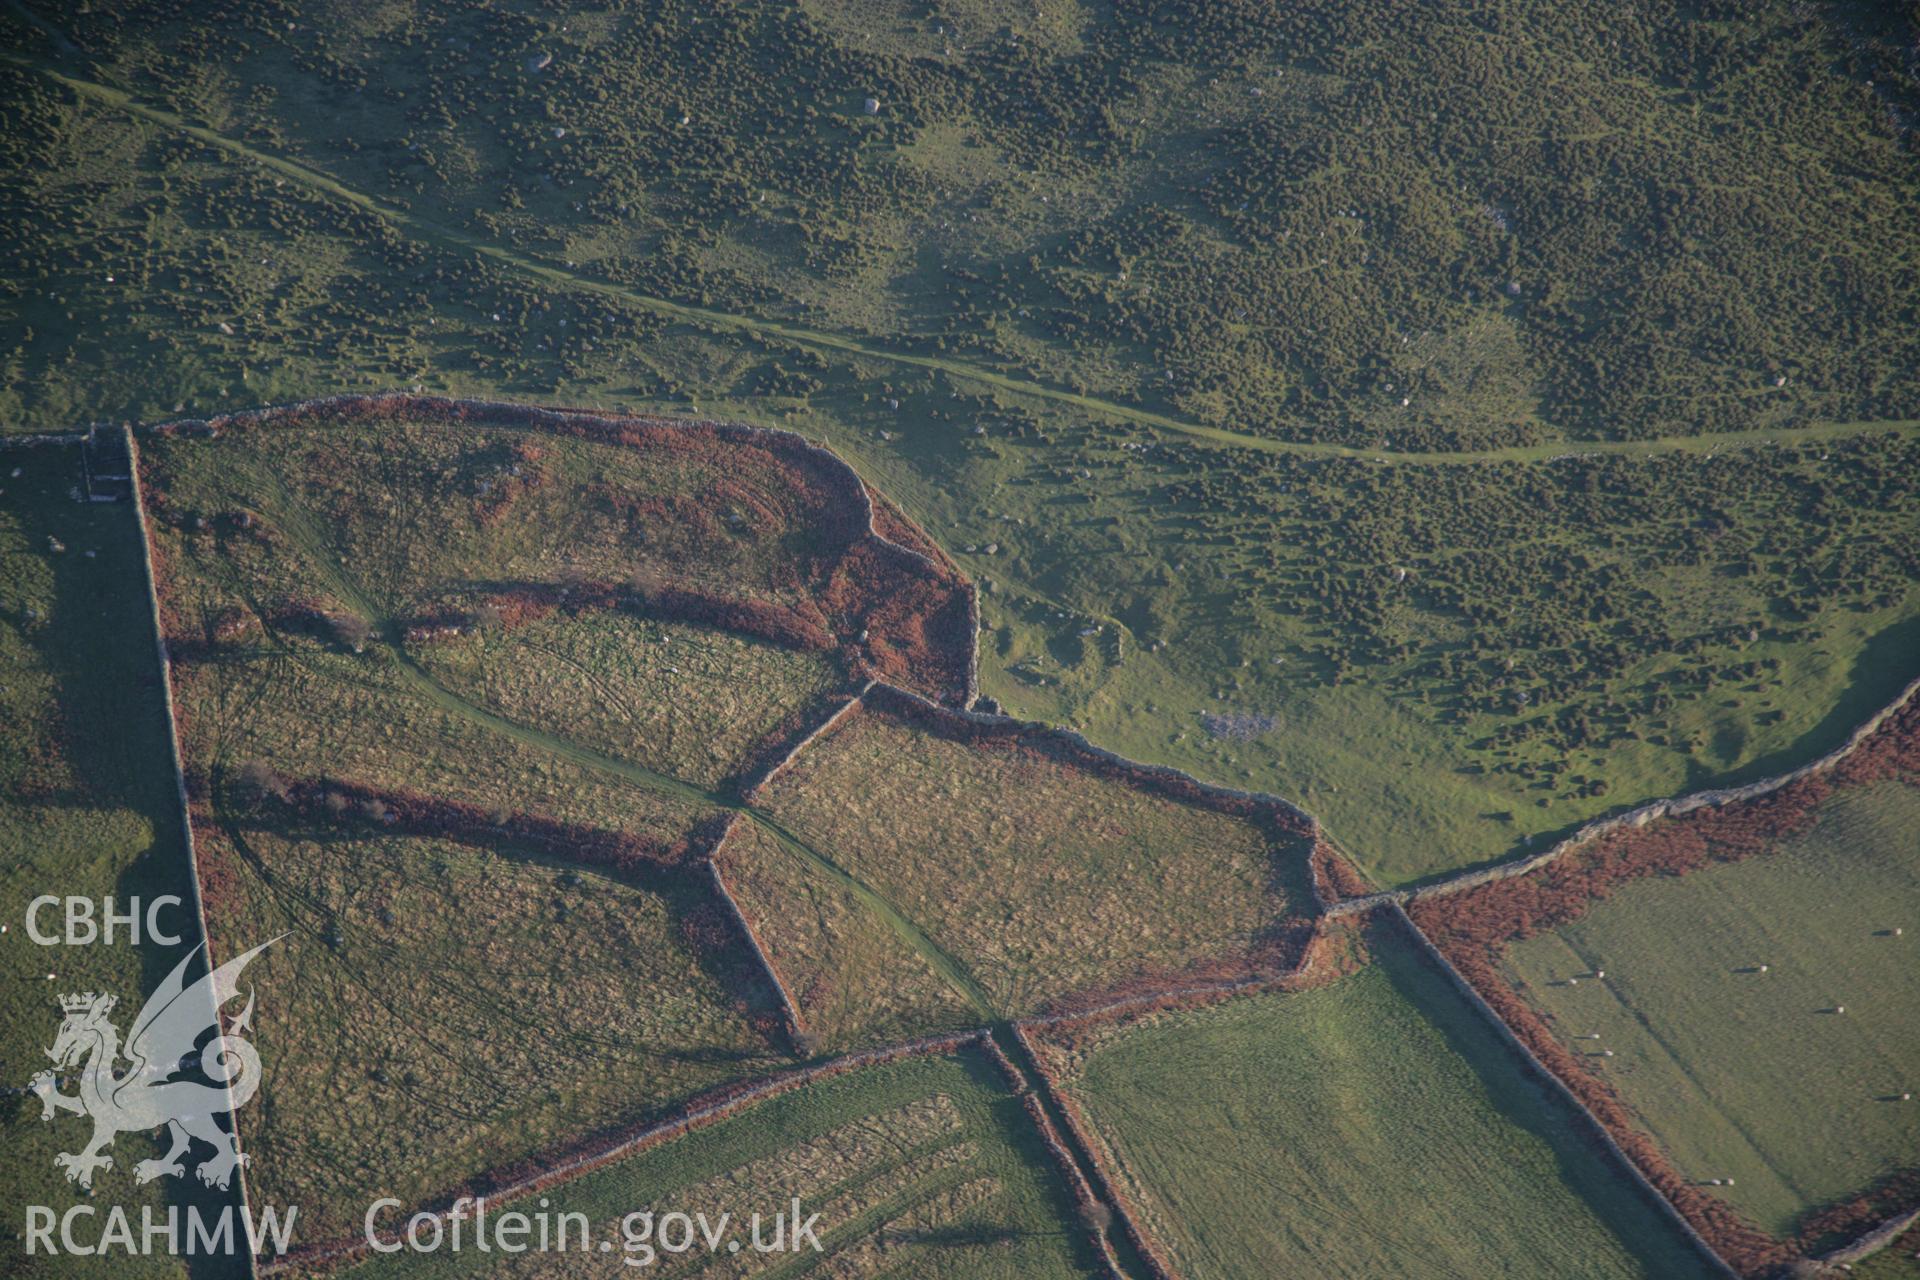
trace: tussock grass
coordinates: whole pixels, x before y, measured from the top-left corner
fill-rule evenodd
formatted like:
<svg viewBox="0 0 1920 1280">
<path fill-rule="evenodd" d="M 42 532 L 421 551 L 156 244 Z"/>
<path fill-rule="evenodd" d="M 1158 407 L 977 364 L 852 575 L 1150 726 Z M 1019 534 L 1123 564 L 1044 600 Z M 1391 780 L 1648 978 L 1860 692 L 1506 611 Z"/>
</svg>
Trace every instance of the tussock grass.
<svg viewBox="0 0 1920 1280">
<path fill-rule="evenodd" d="M 763 741 L 844 680 L 831 659 L 701 627 L 613 613 L 536 621 L 518 628 L 421 647 L 421 665 L 450 689 L 515 720 L 565 733 L 570 739 L 711 789 L 740 770 Z"/>
<path fill-rule="evenodd" d="M 1275 943 L 1309 903 L 1304 848 L 1247 820 L 1171 798 L 1062 759 L 1044 745 L 1014 740 L 958 742 L 864 705 L 815 742 L 757 798 L 773 816 L 914 920 L 939 947 L 964 966 L 1002 1013 L 1032 1012 L 1054 996 L 1234 956 L 1250 956 Z"/>
<path fill-rule="evenodd" d="M 837 1052 L 932 1031 L 978 1025 L 981 1016 L 915 950 L 841 883 L 774 838 L 756 823 L 737 822 L 716 856 L 733 894 L 793 998 L 814 1049 Z"/>
<path fill-rule="evenodd" d="M 230 777 L 245 761 L 258 760 L 292 778 L 327 778 L 440 795 L 499 812 L 533 812 L 586 826 L 621 830 L 669 842 L 684 834 L 708 811 L 697 801 L 647 788 L 548 749 L 538 738 L 507 735 L 424 693 L 390 659 L 325 651 L 295 639 L 282 652 L 241 655 L 176 667 L 176 699 L 182 720 L 189 769 L 212 786 Z"/>
<path fill-rule="evenodd" d="M 220 939 L 253 940 L 289 934 L 248 972 L 261 994 L 258 1043 L 268 1066 L 259 1104 L 242 1115 L 254 1194 L 273 1204 L 300 1204 L 303 1240 L 354 1235 L 368 1202 L 389 1193 L 414 1206 L 484 1170 L 514 1165 L 594 1130 L 656 1113 L 705 1088 L 775 1065 L 767 1040 L 747 1025 L 740 995 L 705 967 L 689 937 L 710 905 L 694 875 L 647 890 L 517 853 L 367 831 L 293 827 L 271 814 L 201 833 L 202 856 L 239 867 L 210 925 Z"/>
</svg>

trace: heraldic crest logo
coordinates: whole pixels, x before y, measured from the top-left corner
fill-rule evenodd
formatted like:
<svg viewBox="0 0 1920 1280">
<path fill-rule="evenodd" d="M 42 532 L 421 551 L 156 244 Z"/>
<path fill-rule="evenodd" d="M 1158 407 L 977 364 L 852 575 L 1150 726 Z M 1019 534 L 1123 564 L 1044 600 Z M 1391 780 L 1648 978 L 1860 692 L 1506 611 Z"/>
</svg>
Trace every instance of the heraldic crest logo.
<svg viewBox="0 0 1920 1280">
<path fill-rule="evenodd" d="M 262 1072 L 260 1054 L 247 1039 L 255 1006 L 251 987 L 239 1013 L 222 1015 L 223 1006 L 237 998 L 239 978 L 247 965 L 278 938 L 242 954 L 187 986 L 184 973 L 205 946 L 195 948 L 158 987 L 134 1019 L 124 1041 L 110 1017 L 117 997 L 90 992 L 61 996 L 63 1020 L 48 1056 L 55 1065 L 33 1077 L 29 1088 L 42 1099 L 42 1120 L 52 1121 L 62 1111 L 92 1118 L 93 1137 L 80 1152 L 56 1154 L 55 1161 L 78 1186 L 90 1189 L 96 1172 L 113 1164 L 105 1150 L 119 1133 L 169 1128 L 172 1147 L 161 1158 L 138 1161 L 133 1173 L 142 1184 L 164 1175 L 182 1176 L 195 1139 L 215 1149 L 195 1170 L 202 1183 L 225 1190 L 236 1168 L 248 1159 L 214 1117 L 245 1105 L 257 1090 Z M 63 1076 L 78 1067 L 75 1094 L 60 1093 Z M 209 1083 L 191 1077 L 196 1067 Z"/>
</svg>

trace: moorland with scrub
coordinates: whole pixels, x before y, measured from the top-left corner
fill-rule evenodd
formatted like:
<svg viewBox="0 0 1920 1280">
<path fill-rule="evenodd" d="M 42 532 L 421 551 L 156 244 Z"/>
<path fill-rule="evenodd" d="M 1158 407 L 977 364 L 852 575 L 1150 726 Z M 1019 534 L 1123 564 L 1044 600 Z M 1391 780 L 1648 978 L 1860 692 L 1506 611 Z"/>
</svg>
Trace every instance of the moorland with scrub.
<svg viewBox="0 0 1920 1280">
<path fill-rule="evenodd" d="M 385 4 L 350 16 L 280 0 L 179 9 L 156 3 L 41 14 L 59 40 L 8 18 L 24 57 L 98 82 L 440 228 L 655 298 L 837 333 L 1264 437 L 1439 449 L 1909 416 L 1920 358 L 1907 316 L 1920 233 L 1897 212 L 1914 174 L 1906 138 L 1916 106 L 1898 16 L 1874 4 L 1526 4 L 1199 5 L 799 5 L 722 11 L 678 0 L 635 6 Z M 497 382 L 600 365 L 605 334 L 550 325 L 504 332 L 483 353 Z M 345 307 L 451 308 L 460 326 L 492 315 L 429 257 Z M 270 287 L 202 303 L 243 331 L 308 300 Z M 762 391 L 802 397 L 822 380 L 807 360 L 749 374 Z M 189 167 L 206 143 L 174 136 L 142 168 Z M 616 339 L 610 357 L 646 379 L 649 358 Z M 58 240 L 30 261 L 58 263 Z"/>
</svg>

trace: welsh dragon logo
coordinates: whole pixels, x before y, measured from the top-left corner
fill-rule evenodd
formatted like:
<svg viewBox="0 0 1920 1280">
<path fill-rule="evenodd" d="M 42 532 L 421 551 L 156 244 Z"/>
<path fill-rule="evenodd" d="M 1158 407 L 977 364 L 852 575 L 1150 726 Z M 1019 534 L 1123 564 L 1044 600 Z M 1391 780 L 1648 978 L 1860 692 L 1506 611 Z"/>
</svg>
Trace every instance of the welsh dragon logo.
<svg viewBox="0 0 1920 1280">
<path fill-rule="evenodd" d="M 113 995 L 88 993 L 61 997 L 64 1018 L 49 1056 L 56 1066 L 33 1077 L 29 1088 L 42 1099 L 43 1120 L 52 1120 L 60 1110 L 92 1117 L 95 1128 L 90 1142 L 80 1152 L 55 1155 L 69 1180 L 89 1189 L 96 1171 L 113 1163 L 104 1151 L 119 1133 L 169 1128 L 172 1148 L 161 1158 L 138 1161 L 133 1173 L 141 1184 L 164 1175 L 184 1176 L 184 1162 L 194 1138 L 213 1147 L 216 1154 L 197 1165 L 197 1176 L 210 1187 L 228 1188 L 235 1168 L 247 1162 L 233 1136 L 216 1124 L 215 1114 L 237 1109 L 255 1095 L 261 1076 L 261 1056 L 246 1039 L 255 1005 L 250 987 L 245 1007 L 220 1032 L 221 1008 L 236 997 L 240 973 L 276 938 L 237 957 L 187 987 L 183 974 L 204 946 L 189 953 L 146 1002 L 133 1023 L 124 1045 L 108 1016 L 117 1002 Z M 60 1094 L 58 1074 L 81 1064 L 76 1095 Z M 176 1078 L 190 1071 L 197 1056 L 202 1073 L 215 1084 Z M 215 1035 L 202 1049 L 199 1042 L 209 1031 Z"/>
</svg>

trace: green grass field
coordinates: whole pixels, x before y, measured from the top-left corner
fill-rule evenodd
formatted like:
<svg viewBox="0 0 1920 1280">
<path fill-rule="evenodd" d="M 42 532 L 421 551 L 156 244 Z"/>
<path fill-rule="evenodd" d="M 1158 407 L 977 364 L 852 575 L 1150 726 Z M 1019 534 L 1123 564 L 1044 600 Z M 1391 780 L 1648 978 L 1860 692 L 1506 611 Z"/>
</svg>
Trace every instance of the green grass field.
<svg viewBox="0 0 1920 1280">
<path fill-rule="evenodd" d="M 595 1238 L 615 1241 L 614 1256 L 568 1254 L 395 1256 L 367 1262 L 348 1273 L 355 1277 L 600 1276 L 629 1271 L 701 1277 L 827 1275 L 849 1279 L 872 1277 L 1038 1280 L 1094 1274 L 1098 1268 L 1063 1185 L 1020 1105 L 980 1055 L 970 1052 L 876 1066 L 816 1083 L 548 1191 L 549 1212 L 586 1214 Z M 660 1254 L 643 1270 L 644 1253 L 625 1251 L 622 1219 L 637 1212 L 731 1214 L 744 1247 L 740 1255 Z M 747 1248 L 749 1215 L 784 1210 L 796 1195 L 805 1214 L 821 1213 L 818 1231 L 824 1256 L 759 1258 Z"/>
<path fill-rule="evenodd" d="M 91 1129 L 84 1119 L 62 1113 L 57 1123 L 42 1123 L 39 1100 L 24 1095 L 23 1086 L 41 1068 L 61 1022 L 61 994 L 114 991 L 120 998 L 119 1024 L 141 1006 L 137 996 L 174 966 L 184 949 L 129 946 L 123 932 L 113 945 L 42 947 L 25 932 L 28 904 L 40 895 L 114 897 L 123 912 L 129 898 L 177 894 L 186 905 L 160 913 L 161 927 L 197 941 L 182 833 L 169 769 L 158 670 L 141 582 L 138 537 L 130 507 L 77 502 L 72 491 L 80 479 L 79 450 L 66 445 L 0 451 L 0 718 L 8 727 L 0 737 L 0 912 L 8 930 L 0 939 L 0 1080 L 9 1094 L 0 1104 L 0 1137 L 10 1155 L 0 1190 L 9 1205 L 39 1204 L 63 1212 L 84 1197 L 53 1164 L 54 1154 L 81 1150 Z M 158 1153 L 147 1138 L 129 1134 L 115 1147 L 115 1167 L 100 1174 L 96 1187 L 138 1214 L 140 1204 L 162 1206 L 173 1187 L 134 1185 L 133 1163 Z M 10 1212 L 0 1230 L 14 1275 L 61 1275 L 60 1260 L 22 1256 L 22 1216 Z M 127 1261 L 127 1275 L 178 1276 L 185 1269 L 165 1257 Z M 41 930 L 62 933 L 59 906 L 41 913 Z"/>
<path fill-rule="evenodd" d="M 1854 1266 L 1851 1274 L 1858 1280 L 1915 1280 L 1920 1277 L 1920 1239 L 1915 1239 L 1909 1232 L 1906 1239 Z"/>
<path fill-rule="evenodd" d="M 1709 1274 L 1677 1233 L 1576 1131 L 1572 1113 L 1523 1074 L 1516 1060 L 1457 994 L 1396 935 L 1375 931 L 1370 965 L 1332 985 L 1298 994 L 1256 996 L 1198 1011 L 1164 1015 L 1141 1027 L 1105 1033 L 1085 1052 L 1069 1085 L 1117 1160 L 1120 1179 L 1183 1274 L 1199 1279 L 1290 1274 L 1359 1278 L 1393 1274 L 1432 1276 L 1674 1277 Z"/>
<path fill-rule="evenodd" d="M 815 741 L 756 796 L 756 805 L 915 924 L 1002 1016 L 1030 1013 L 1071 992 L 1251 954 L 1310 910 L 1303 841 L 1269 833 L 1255 822 L 1176 800 L 1049 755 L 1045 746 L 991 739 L 970 743 L 940 736 L 885 711 L 864 705 Z"/>
<path fill-rule="evenodd" d="M 1716 1192 L 1771 1233 L 1791 1233 L 1800 1214 L 1859 1192 L 1881 1175 L 1911 1162 L 1920 1140 L 1920 1104 L 1897 1101 L 1902 1092 L 1920 1093 L 1920 996 L 1912 948 L 1920 932 L 1911 915 L 1920 897 L 1920 790 L 1894 781 L 1831 796 L 1817 811 L 1815 823 L 1766 855 L 1672 879 L 1657 877 L 1622 886 L 1575 922 L 1522 941 L 1507 952 L 1506 971 L 1570 1046 L 1618 1090 L 1683 1173 L 1698 1179 L 1732 1178 Z M 1566 982 L 1603 967 L 1607 979 Z"/>
</svg>

